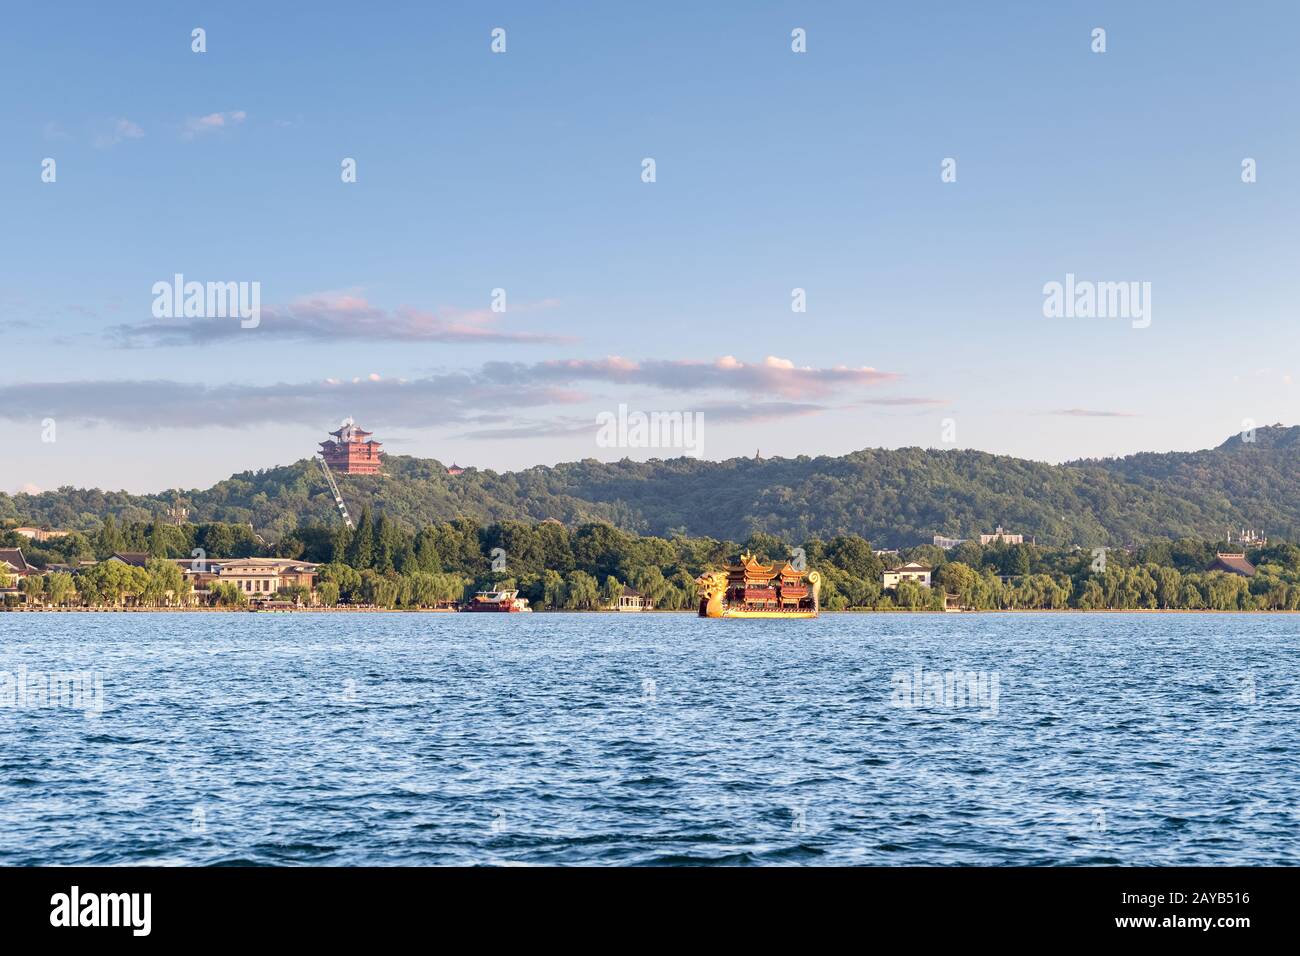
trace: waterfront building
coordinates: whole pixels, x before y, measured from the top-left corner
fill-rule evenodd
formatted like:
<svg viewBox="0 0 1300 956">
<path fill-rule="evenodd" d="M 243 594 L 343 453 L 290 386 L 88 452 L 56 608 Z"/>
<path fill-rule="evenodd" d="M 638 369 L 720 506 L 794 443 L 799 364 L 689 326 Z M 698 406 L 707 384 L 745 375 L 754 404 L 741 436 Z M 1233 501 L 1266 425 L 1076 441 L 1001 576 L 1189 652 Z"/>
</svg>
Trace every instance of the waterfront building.
<svg viewBox="0 0 1300 956">
<path fill-rule="evenodd" d="M 933 570 L 930 566 L 923 565 L 916 562 L 911 562 L 896 568 L 884 571 L 882 575 L 882 584 L 885 589 L 895 589 L 901 581 L 908 580 L 913 581 L 928 589 L 931 585 L 931 574 Z"/>
<path fill-rule="evenodd" d="M 190 583 L 194 596 L 201 599 L 210 594 L 212 585 L 217 582 L 234 584 L 236 588 L 253 600 L 266 600 L 281 590 L 297 586 L 314 593 L 318 564 L 284 558 L 174 558 L 169 560 L 178 567 L 185 579 Z M 135 567 L 145 568 L 151 556 L 145 552 L 115 552 L 107 561 L 117 561 Z"/>
<path fill-rule="evenodd" d="M 371 439 L 372 433 L 359 428 L 350 417 L 342 423 L 340 428 L 330 433 L 334 440 L 321 443 L 320 455 L 331 469 L 337 473 L 345 474 L 376 475 L 380 473 L 382 444 Z"/>
<path fill-rule="evenodd" d="M 41 572 L 27 564 L 20 548 L 0 548 L 0 605 L 7 605 L 13 602 L 21 602 L 26 600 L 20 588 L 21 578 L 39 575 Z"/>
<path fill-rule="evenodd" d="M 318 565 L 314 563 L 275 558 L 244 558 L 240 559 L 208 559 L 205 584 L 210 588 L 212 583 L 232 583 L 241 591 L 251 598 L 265 599 L 284 589 L 299 586 L 312 593 Z M 201 580 L 206 575 L 202 570 L 190 569 Z M 182 559 L 182 567 L 184 571 L 187 563 Z"/>
<path fill-rule="evenodd" d="M 27 563 L 20 548 L 0 548 L 0 576 L 6 576 L 16 579 L 39 573 Z"/>
<path fill-rule="evenodd" d="M 625 586 L 613 609 L 622 612 L 638 612 L 652 609 L 653 605 L 650 599 L 631 587 Z"/>
</svg>

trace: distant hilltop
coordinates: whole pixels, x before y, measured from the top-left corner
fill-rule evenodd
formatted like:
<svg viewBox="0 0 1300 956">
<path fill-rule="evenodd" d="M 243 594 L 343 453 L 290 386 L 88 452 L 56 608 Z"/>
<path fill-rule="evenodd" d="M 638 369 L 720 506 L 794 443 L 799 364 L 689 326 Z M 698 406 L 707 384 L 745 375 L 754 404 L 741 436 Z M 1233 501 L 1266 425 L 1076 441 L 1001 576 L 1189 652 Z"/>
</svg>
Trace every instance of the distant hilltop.
<svg viewBox="0 0 1300 956">
<path fill-rule="evenodd" d="M 1003 525 L 1044 545 L 1119 546 L 1160 538 L 1194 537 L 1216 541 L 1247 527 L 1277 539 L 1300 540 L 1300 428 L 1276 425 L 1233 436 L 1215 448 L 1194 452 L 1150 453 L 1053 465 L 970 450 L 866 449 L 840 457 L 740 458 L 715 463 L 691 458 L 605 463 L 589 460 L 508 473 L 447 467 L 435 460 L 383 455 L 383 475 L 340 474 L 340 491 L 354 515 L 367 506 L 410 528 L 464 516 L 482 522 L 555 520 L 568 524 L 602 520 L 638 533 L 668 535 L 676 531 L 742 542 L 759 530 L 794 540 L 856 532 L 883 548 L 929 543 L 935 535 L 969 539 Z M 236 475 L 208 489 L 145 495 L 66 488 L 34 495 L 0 495 L 0 519 L 43 528 L 89 529 L 110 513 L 122 520 L 168 520 L 168 513 L 184 507 L 191 522 L 220 521 L 248 524 L 271 541 L 305 521 L 330 526 L 342 520 L 322 472 L 309 458 L 290 465 Z"/>
</svg>

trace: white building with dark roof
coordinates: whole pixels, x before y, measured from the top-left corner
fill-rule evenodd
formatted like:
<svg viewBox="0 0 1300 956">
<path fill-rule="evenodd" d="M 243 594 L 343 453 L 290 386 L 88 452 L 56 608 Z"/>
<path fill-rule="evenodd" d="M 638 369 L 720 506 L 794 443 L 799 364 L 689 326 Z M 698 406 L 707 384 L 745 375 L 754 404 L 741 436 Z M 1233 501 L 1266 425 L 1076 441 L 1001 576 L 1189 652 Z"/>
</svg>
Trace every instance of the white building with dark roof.
<svg viewBox="0 0 1300 956">
<path fill-rule="evenodd" d="M 896 568 L 884 571 L 882 575 L 882 584 L 885 589 L 895 589 L 901 581 L 908 580 L 913 581 L 928 589 L 931 585 L 931 574 L 934 568 L 915 562 L 911 562 Z"/>
</svg>

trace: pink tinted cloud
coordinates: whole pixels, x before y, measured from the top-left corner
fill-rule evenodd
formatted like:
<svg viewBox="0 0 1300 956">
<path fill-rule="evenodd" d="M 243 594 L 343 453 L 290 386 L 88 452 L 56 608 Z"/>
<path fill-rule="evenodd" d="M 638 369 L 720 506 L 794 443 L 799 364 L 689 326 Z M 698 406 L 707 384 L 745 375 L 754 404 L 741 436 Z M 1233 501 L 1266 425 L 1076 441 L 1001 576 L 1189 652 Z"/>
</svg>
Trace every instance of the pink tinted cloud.
<svg viewBox="0 0 1300 956">
<path fill-rule="evenodd" d="M 485 372 L 499 376 L 503 380 L 517 378 L 566 380 L 593 380 L 674 390 L 699 390 L 718 389 L 757 395 L 771 395 L 793 401 L 825 397 L 847 387 L 854 388 L 889 382 L 900 377 L 895 373 L 883 372 L 868 366 L 857 367 L 841 366 L 822 368 L 795 365 L 791 360 L 770 356 L 758 363 L 748 363 L 729 355 L 710 362 L 694 360 L 665 360 L 635 361 L 617 355 L 595 360 L 583 359 L 558 360 L 527 366 L 499 363 L 485 367 Z"/>
<path fill-rule="evenodd" d="M 345 340 L 423 342 L 525 344 L 564 344 L 572 341 L 569 337 L 503 329 L 500 322 L 515 314 L 551 308 L 559 304 L 551 299 L 511 306 L 508 313 L 496 313 L 488 309 L 465 310 L 447 307 L 435 311 L 403 305 L 390 310 L 373 304 L 357 290 L 315 292 L 283 304 L 263 306 L 259 326 L 254 330 L 242 329 L 239 322 L 216 319 L 173 319 L 115 326 L 108 331 L 111 338 L 122 347 L 178 346 L 213 343 L 223 341 L 249 342 L 251 336 L 321 342 Z"/>
</svg>

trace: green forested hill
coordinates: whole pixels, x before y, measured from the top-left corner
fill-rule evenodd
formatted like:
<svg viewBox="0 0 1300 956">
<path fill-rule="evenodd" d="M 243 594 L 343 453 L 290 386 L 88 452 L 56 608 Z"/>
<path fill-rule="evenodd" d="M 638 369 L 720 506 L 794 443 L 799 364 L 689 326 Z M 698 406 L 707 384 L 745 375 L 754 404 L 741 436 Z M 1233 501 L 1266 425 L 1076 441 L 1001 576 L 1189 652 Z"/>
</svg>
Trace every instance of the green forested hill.
<svg viewBox="0 0 1300 956">
<path fill-rule="evenodd" d="M 757 530 L 795 539 L 856 532 L 879 546 L 913 545 L 938 533 L 964 538 L 1000 524 L 1052 545 L 1118 545 L 1162 537 L 1220 538 L 1227 530 L 1250 526 L 1293 541 L 1300 536 L 1300 427 L 1259 428 L 1252 443 L 1235 436 L 1216 448 L 1187 453 L 1154 453 L 1053 465 L 967 450 L 867 449 L 841 457 L 713 461 L 682 460 L 602 463 L 590 460 L 503 474 L 472 470 L 453 479 L 437 461 L 388 455 L 385 477 L 339 477 L 342 492 L 355 513 L 367 504 L 409 528 L 462 516 L 482 521 L 556 519 L 568 524 L 601 519 L 633 531 L 663 535 L 675 531 L 741 541 Z M 179 496 L 190 506 L 190 520 L 249 523 L 271 541 L 309 518 L 323 524 L 338 519 L 324 481 L 313 461 L 303 460 L 291 465 L 236 475 L 208 489 L 145 496 L 67 488 L 35 495 L 0 495 L 0 518 L 57 527 L 91 529 L 109 512 L 125 520 L 155 518 Z"/>
</svg>

